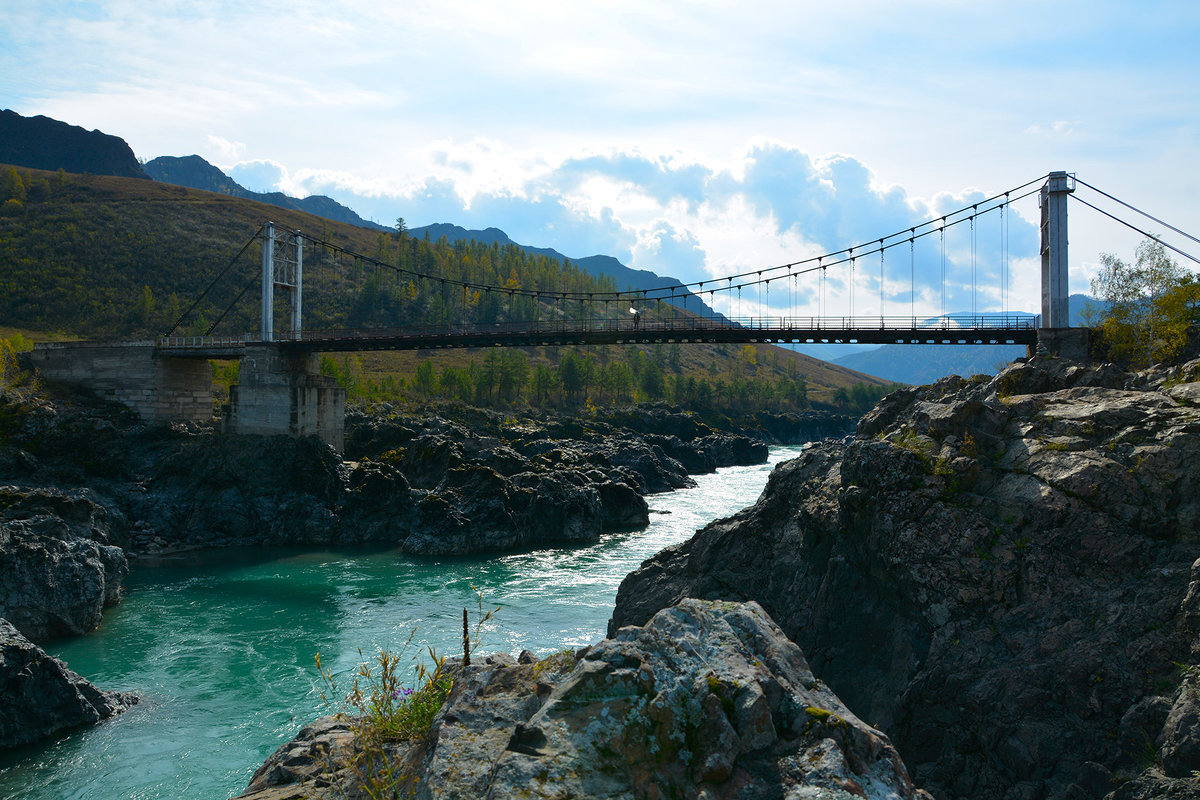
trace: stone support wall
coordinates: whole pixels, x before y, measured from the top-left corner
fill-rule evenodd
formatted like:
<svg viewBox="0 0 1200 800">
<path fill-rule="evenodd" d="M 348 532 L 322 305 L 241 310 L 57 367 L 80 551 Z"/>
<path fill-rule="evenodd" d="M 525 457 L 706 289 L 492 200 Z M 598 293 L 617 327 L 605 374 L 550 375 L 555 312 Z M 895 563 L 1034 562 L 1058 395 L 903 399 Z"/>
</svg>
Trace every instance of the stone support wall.
<svg viewBox="0 0 1200 800">
<path fill-rule="evenodd" d="M 45 380 L 91 389 L 100 397 L 131 407 L 146 422 L 166 422 L 176 420 L 204 422 L 213 418 L 213 392 L 211 367 L 206 359 L 173 358 L 160 355 L 152 342 L 124 343 L 53 343 L 37 344 L 30 356 L 31 363 Z"/>
</svg>

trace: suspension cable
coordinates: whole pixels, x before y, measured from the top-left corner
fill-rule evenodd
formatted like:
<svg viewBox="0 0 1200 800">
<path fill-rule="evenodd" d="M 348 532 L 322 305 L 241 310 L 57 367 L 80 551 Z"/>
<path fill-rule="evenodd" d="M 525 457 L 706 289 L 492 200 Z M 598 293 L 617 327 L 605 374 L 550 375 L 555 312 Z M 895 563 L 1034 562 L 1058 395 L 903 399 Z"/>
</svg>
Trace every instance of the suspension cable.
<svg viewBox="0 0 1200 800">
<path fill-rule="evenodd" d="M 169 330 L 165 332 L 164 336 L 172 335 L 203 299 L 222 277 L 224 277 L 237 261 L 257 238 L 265 226 L 261 224 L 253 235 L 246 241 L 238 252 L 221 271 L 217 274 L 189 307 L 182 313 Z"/>
<path fill-rule="evenodd" d="M 226 307 L 218 317 L 208 328 L 203 335 L 210 336 L 215 328 L 222 322 L 225 317 L 241 300 L 250 289 L 259 282 L 259 276 L 254 276 L 243 288 L 234 300 L 229 304 Z"/>
<path fill-rule="evenodd" d="M 1133 206 L 1095 187 L 1076 177 L 1075 181 L 1122 205 L 1177 233 L 1195 242 L 1200 243 L 1200 239 L 1165 222 L 1152 215 Z"/>
<path fill-rule="evenodd" d="M 1080 198 L 1076 197 L 1073 194 L 1069 196 L 1115 221 L 1126 226 L 1148 238 L 1153 240 L 1195 263 L 1200 264 L 1200 259 L 1163 240 L 1163 239 L 1111 214 Z"/>
<path fill-rule="evenodd" d="M 888 244 L 882 244 L 885 240 L 902 236 L 905 231 L 900 231 L 870 244 L 863 244 L 815 257 L 731 275 L 724 278 L 728 283 L 726 291 L 735 288 L 732 282 L 736 279 L 759 276 L 759 280 L 741 282 L 738 287 L 756 284 L 764 280 L 760 275 L 786 269 L 790 269 L 844 253 L 849 255 L 830 264 L 818 264 L 795 274 L 800 274 L 846 263 L 875 252 L 902 244 L 903 240 Z M 916 239 L 940 231 L 944 237 L 944 229 L 969 220 L 971 218 L 953 219 L 966 213 L 970 209 L 992 202 L 1002 197 L 1009 198 L 1012 192 L 1019 191 L 1042 181 L 1046 176 L 1033 180 L 1007 192 L 990 197 L 972 206 L 962 208 L 938 218 L 926 221 L 912 227 L 909 231 L 930 227 L 928 231 L 916 234 Z M 444 280 L 431 275 L 400 267 L 355 253 L 340 246 L 316 238 L 308 234 L 301 234 L 316 245 L 360 259 L 374 265 L 385 267 L 421 280 Z M 453 283 L 484 291 L 489 291 L 498 287 L 468 281 L 454 280 Z M 694 287 L 702 288 L 710 279 L 702 281 L 673 284 L 673 288 L 688 290 Z M 631 292 L 614 291 L 596 294 L 619 299 L 629 297 Z M 511 289 L 513 295 L 533 296 L 537 293 L 532 289 Z M 664 286 L 640 292 L 665 293 L 671 290 L 672 286 Z M 564 298 L 576 299 L 584 292 L 562 292 Z M 1019 200 L 1036 193 L 1040 187 L 1014 198 Z M 855 251 L 859 251 L 857 256 L 850 257 Z"/>
</svg>

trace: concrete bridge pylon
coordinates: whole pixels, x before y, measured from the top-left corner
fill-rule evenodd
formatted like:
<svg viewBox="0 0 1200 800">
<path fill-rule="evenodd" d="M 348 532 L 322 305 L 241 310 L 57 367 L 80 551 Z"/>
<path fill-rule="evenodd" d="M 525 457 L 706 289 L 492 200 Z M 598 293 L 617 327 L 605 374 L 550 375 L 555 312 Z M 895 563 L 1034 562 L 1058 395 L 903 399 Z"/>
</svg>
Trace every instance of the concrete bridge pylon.
<svg viewBox="0 0 1200 800">
<path fill-rule="evenodd" d="M 223 421 L 224 429 L 233 433 L 270 435 L 317 436 L 341 452 L 344 448 L 344 423 L 346 392 L 333 378 L 320 375 L 317 353 L 282 349 L 277 343 L 246 344 L 240 364 L 239 383 L 231 388 L 230 402 Z"/>
</svg>

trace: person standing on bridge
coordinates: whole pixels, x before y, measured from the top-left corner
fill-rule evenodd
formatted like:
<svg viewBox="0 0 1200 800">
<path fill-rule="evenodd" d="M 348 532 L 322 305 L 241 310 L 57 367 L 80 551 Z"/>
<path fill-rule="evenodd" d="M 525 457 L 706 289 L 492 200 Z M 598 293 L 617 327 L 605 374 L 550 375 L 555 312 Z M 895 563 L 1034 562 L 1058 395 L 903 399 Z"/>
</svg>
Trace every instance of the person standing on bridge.
<svg viewBox="0 0 1200 800">
<path fill-rule="evenodd" d="M 635 308 L 631 307 L 629 311 L 632 316 L 633 323 L 633 327 L 636 331 L 639 327 L 640 319 L 640 312 Z"/>
</svg>

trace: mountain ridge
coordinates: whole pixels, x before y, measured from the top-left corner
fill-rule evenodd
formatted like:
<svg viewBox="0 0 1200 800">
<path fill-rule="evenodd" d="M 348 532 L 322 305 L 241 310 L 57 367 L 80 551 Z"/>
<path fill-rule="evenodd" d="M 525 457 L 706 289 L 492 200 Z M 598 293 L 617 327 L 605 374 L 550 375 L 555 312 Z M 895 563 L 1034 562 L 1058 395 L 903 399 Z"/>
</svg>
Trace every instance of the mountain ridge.
<svg viewBox="0 0 1200 800">
<path fill-rule="evenodd" d="M 108 175 L 131 178 L 150 179 L 124 139 L 95 130 L 89 131 L 81 127 L 43 116 L 25 117 L 9 109 L 2 109 L 0 113 L 0 163 L 51 171 L 62 169 L 69 173 Z"/>
<path fill-rule="evenodd" d="M 338 222 L 343 222 L 378 231 L 391 231 L 392 229 L 364 219 L 350 208 L 325 195 L 311 195 L 304 198 L 296 198 L 281 192 L 260 193 L 245 188 L 200 156 L 194 154 L 189 156 L 160 156 L 146 163 L 144 167 L 149 177 L 160 182 L 224 194 L 309 213 Z"/>
<path fill-rule="evenodd" d="M 432 241 L 444 236 L 451 242 L 473 239 L 488 244 L 513 245 L 532 255 L 540 255 L 556 259 L 561 262 L 568 261 L 593 275 L 606 275 L 613 278 L 621 288 L 637 290 L 650 290 L 683 285 L 680 279 L 626 266 L 614 257 L 600 254 L 578 258 L 572 258 L 550 248 L 540 248 L 515 242 L 501 229 L 491 227 L 481 230 L 469 229 L 450 223 L 435 223 L 430 225 L 411 229 L 409 234 L 420 237 L 427 233 Z M 705 315 L 725 318 L 722 314 L 714 310 L 697 295 L 689 290 L 679 293 L 674 302 L 668 298 L 664 302 Z"/>
</svg>

